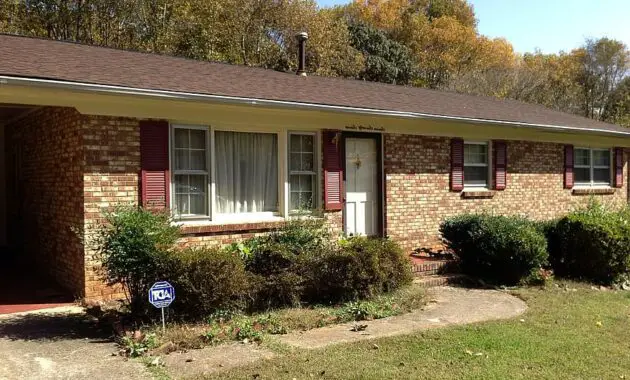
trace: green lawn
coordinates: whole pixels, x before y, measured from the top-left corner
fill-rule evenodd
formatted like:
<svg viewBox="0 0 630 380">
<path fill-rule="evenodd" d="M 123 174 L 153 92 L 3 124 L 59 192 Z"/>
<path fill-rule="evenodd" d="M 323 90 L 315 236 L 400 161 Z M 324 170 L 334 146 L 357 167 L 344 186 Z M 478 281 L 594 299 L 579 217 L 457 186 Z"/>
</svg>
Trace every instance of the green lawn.
<svg viewBox="0 0 630 380">
<path fill-rule="evenodd" d="M 346 345 L 333 346 L 327 349 L 308 351 L 274 347 L 279 351 L 277 359 L 261 362 L 253 366 L 219 374 L 211 379 L 401 379 L 622 379 L 630 379 L 630 292 L 597 291 L 586 285 L 574 284 L 562 284 L 570 289 L 554 288 L 549 290 L 522 289 L 515 292 L 529 304 L 529 310 L 522 316 L 514 320 L 427 331 L 408 336 L 389 338 Z"/>
</svg>

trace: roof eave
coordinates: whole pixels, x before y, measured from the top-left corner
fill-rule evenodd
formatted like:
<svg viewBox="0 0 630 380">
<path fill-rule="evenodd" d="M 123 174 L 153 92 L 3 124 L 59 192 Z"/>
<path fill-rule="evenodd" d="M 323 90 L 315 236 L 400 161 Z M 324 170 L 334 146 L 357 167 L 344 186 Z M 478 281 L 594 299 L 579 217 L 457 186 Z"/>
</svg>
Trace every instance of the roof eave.
<svg viewBox="0 0 630 380">
<path fill-rule="evenodd" d="M 0 85 L 10 85 L 40 87 L 97 93 L 118 94 L 184 100 L 208 101 L 218 103 L 235 104 L 255 106 L 325 111 L 392 117 L 424 119 L 451 121 L 475 124 L 483 124 L 502 125 L 520 128 L 531 128 L 570 133 L 587 133 L 603 135 L 624 136 L 630 136 L 630 131 L 617 131 L 605 129 L 577 127 L 498 120 L 411 112 L 366 108 L 277 100 L 186 92 L 129 87 L 47 79 L 14 76 L 0 75 Z"/>
</svg>

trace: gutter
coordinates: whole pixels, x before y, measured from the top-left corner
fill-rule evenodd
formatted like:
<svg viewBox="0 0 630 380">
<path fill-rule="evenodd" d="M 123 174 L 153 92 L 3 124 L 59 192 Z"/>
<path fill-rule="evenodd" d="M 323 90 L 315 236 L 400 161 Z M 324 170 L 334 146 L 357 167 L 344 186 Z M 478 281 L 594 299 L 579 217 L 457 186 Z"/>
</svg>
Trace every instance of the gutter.
<svg viewBox="0 0 630 380">
<path fill-rule="evenodd" d="M 142 96 L 167 99 L 201 101 L 239 105 L 246 105 L 276 108 L 327 111 L 366 115 L 384 116 L 417 119 L 423 119 L 464 122 L 465 123 L 502 125 L 520 128 L 531 128 L 554 131 L 601 134 L 620 136 L 630 136 L 630 132 L 590 128 L 583 128 L 544 124 L 528 123 L 477 118 L 452 116 L 413 112 L 409 112 L 333 105 L 241 97 L 205 94 L 175 91 L 146 89 L 121 86 L 93 84 L 77 82 L 31 78 L 0 75 L 0 85 L 11 85 L 33 87 L 39 87 L 97 93 Z"/>
</svg>

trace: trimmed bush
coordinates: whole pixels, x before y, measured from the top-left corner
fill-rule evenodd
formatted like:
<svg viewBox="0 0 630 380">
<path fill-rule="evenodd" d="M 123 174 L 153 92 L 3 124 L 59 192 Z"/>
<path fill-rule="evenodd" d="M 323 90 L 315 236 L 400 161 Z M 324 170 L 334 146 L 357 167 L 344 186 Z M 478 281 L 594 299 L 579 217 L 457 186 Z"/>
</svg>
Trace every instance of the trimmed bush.
<svg viewBox="0 0 630 380">
<path fill-rule="evenodd" d="M 490 282 L 509 285 L 517 284 L 535 273 L 547 263 L 548 256 L 545 236 L 536 224 L 526 219 L 518 217 L 495 216 L 481 214 L 458 216 L 447 220 L 441 224 L 440 231 L 446 246 L 461 259 L 461 268 L 464 273 L 481 278 Z"/>
<path fill-rule="evenodd" d="M 297 305 L 303 302 L 324 303 L 363 299 L 394 290 L 411 282 L 411 266 L 408 259 L 398 245 L 390 240 L 358 237 L 337 242 L 332 239 L 323 220 L 307 219 L 293 221 L 267 235 L 250 239 L 224 248 L 174 249 L 180 231 L 166 214 L 156 213 L 136 208 L 129 208 L 107 215 L 107 223 L 98 230 L 97 244 L 108 280 L 112 283 L 121 283 L 129 293 L 133 313 L 137 316 L 146 316 L 151 309 L 147 300 L 148 289 L 155 281 L 167 280 L 175 286 L 177 297 L 171 307 L 179 318 L 193 320 L 203 318 L 219 310 L 231 313 L 246 309 L 255 310 Z"/>
<path fill-rule="evenodd" d="M 250 290 L 248 278 L 243 261 L 240 256 L 227 250 L 214 248 L 202 248 L 198 249 L 187 249 L 170 255 L 168 270 L 171 274 L 166 276 L 177 290 L 177 300 L 171 305 L 177 315 L 189 319 L 201 318 L 211 314 L 217 310 L 241 310 L 245 305 Z"/>
<path fill-rule="evenodd" d="M 391 240 L 386 239 L 363 237 L 352 237 L 346 243 L 342 242 L 342 250 L 357 257 L 361 270 L 358 277 L 362 282 L 357 282 L 358 296 L 363 298 L 368 297 L 385 292 L 390 292 L 404 285 L 410 284 L 412 280 L 411 266 L 408 258 L 398 244 Z"/>
<path fill-rule="evenodd" d="M 294 306 L 300 302 L 304 281 L 298 264 L 299 254 L 292 250 L 290 245 L 277 242 L 274 237 L 270 236 L 266 238 L 259 239 L 246 263 L 246 268 L 250 275 L 250 280 L 252 287 L 252 301 L 250 306 L 255 309 L 262 309 L 283 306 Z"/>
<path fill-rule="evenodd" d="M 304 278 L 299 274 L 294 271 L 284 271 L 282 272 L 263 276 L 253 273 L 249 273 L 250 294 L 251 296 L 249 305 L 249 309 L 253 311 L 260 310 L 265 310 L 273 308 L 289 306 L 297 306 L 301 303 L 304 286 Z"/>
<path fill-rule="evenodd" d="M 384 292 L 389 292 L 411 283 L 412 278 L 411 267 L 408 259 L 400 247 L 391 240 L 361 237 L 354 237 L 341 242 L 340 247 L 311 256 L 306 260 L 303 272 L 307 278 L 305 298 L 313 302 L 336 302 L 368 298 Z"/>
<path fill-rule="evenodd" d="M 330 242 L 328 234 L 317 224 L 295 224 L 275 232 L 264 238 L 256 238 L 255 243 L 244 241 L 243 246 L 253 247 L 245 268 L 251 273 L 250 280 L 252 287 L 252 308 L 257 309 L 284 306 L 293 306 L 301 302 L 326 303 L 362 299 L 393 290 L 410 283 L 412 278 L 411 267 L 408 259 L 398 245 L 391 240 L 360 237 L 354 237 L 337 244 Z"/>
<path fill-rule="evenodd" d="M 305 218 L 290 221 L 284 226 L 265 236 L 250 239 L 233 247 L 244 253 L 247 271 L 251 273 L 250 280 L 252 287 L 251 307 L 255 309 L 262 309 L 285 306 L 294 306 L 300 303 L 303 297 L 305 282 L 304 274 L 312 257 L 332 249 L 330 234 L 326 228 L 323 220 L 319 219 Z"/>
<path fill-rule="evenodd" d="M 554 229 L 550 231 L 549 235 L 550 262 L 556 274 L 566 277 L 584 279 L 604 284 L 610 284 L 620 280 L 630 272 L 630 210 L 614 211 L 609 210 L 594 202 L 585 209 L 575 211 L 559 220 Z"/>
<path fill-rule="evenodd" d="M 149 288 L 154 282 L 162 279 L 164 269 L 163 264 L 179 237 L 179 228 L 173 225 L 169 214 L 149 211 L 139 207 L 119 207 L 115 211 L 104 214 L 105 222 L 96 229 L 93 245 L 102 264 L 105 277 L 109 285 L 122 284 L 129 302 L 132 312 L 136 315 L 145 315 L 149 306 L 146 301 Z"/>
</svg>

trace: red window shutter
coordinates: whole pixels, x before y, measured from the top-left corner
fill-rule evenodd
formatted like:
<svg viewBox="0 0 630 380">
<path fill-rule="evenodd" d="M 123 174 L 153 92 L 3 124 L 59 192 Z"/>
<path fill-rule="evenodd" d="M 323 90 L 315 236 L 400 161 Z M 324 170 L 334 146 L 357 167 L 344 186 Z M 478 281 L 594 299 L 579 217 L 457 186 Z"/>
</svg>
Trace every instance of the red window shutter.
<svg viewBox="0 0 630 380">
<path fill-rule="evenodd" d="M 140 142 L 141 164 L 141 203 L 143 207 L 153 209 L 164 209 L 170 207 L 170 183 L 169 160 L 169 124 L 165 121 L 160 121 L 148 120 L 140 122 Z"/>
<path fill-rule="evenodd" d="M 494 173 L 493 177 L 494 189 L 497 190 L 505 190 L 507 183 L 507 146 L 506 142 L 502 141 L 494 141 L 493 144 L 494 157 L 493 158 Z"/>
<path fill-rule="evenodd" d="M 324 180 L 324 201 L 326 210 L 341 210 L 343 206 L 343 173 L 340 140 L 340 132 L 336 131 L 323 131 L 323 158 Z"/>
<path fill-rule="evenodd" d="M 450 186 L 452 191 L 459 191 L 463 190 L 464 186 L 464 144 L 463 139 L 455 138 L 451 140 L 451 169 Z"/>
<path fill-rule="evenodd" d="M 574 154 L 573 145 L 565 145 L 564 148 L 564 189 L 572 189 L 574 185 Z"/>
<path fill-rule="evenodd" d="M 623 152 L 623 148 L 618 147 L 614 149 L 615 176 L 614 181 L 614 186 L 618 188 L 623 188 L 623 171 L 624 163 Z"/>
</svg>

